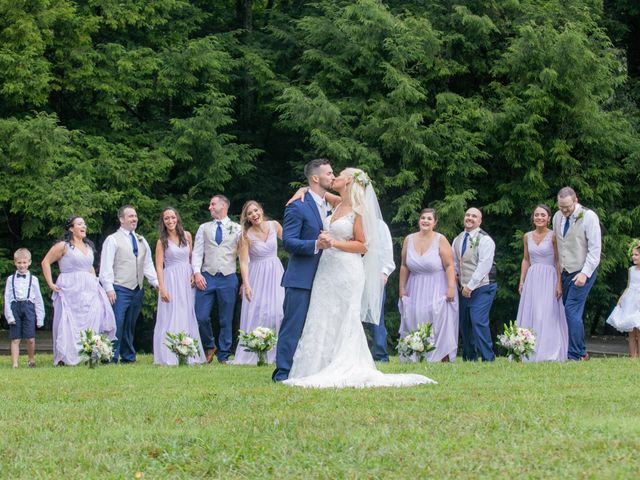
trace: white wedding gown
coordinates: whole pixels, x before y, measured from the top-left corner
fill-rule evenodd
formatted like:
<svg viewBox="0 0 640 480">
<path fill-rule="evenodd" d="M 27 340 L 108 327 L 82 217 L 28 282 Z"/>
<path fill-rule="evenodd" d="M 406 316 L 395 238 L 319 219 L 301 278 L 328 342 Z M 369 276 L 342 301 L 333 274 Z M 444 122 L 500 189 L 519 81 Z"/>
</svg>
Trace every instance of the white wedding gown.
<svg viewBox="0 0 640 480">
<path fill-rule="evenodd" d="M 286 385 L 321 388 L 409 386 L 436 382 L 422 375 L 410 374 L 384 374 L 377 370 L 369 350 L 361 319 L 360 311 L 365 279 L 362 256 L 332 248 L 323 251 L 314 280 L 309 307 L 303 332 L 294 355 L 293 364 L 288 380 L 284 381 Z M 334 239 L 345 240 L 352 239 L 355 214 L 351 212 L 332 223 L 327 219 L 325 227 Z"/>
</svg>

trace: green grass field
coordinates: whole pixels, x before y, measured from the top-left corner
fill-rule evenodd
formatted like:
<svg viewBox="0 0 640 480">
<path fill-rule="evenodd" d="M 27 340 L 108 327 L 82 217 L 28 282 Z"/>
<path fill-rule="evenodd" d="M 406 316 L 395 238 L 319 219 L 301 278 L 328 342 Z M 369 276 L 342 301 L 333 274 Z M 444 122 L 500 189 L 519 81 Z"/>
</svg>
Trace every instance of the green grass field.
<svg viewBox="0 0 640 480">
<path fill-rule="evenodd" d="M 381 368 L 387 372 L 421 372 L 440 382 L 436 385 L 388 389 L 307 390 L 275 385 L 270 381 L 271 367 L 210 366 L 173 368 L 153 366 L 151 357 L 141 356 L 136 365 L 104 366 L 92 371 L 85 367 L 51 367 L 51 356 L 39 355 L 37 369 L 11 369 L 9 357 L 0 357 L 0 477 L 7 478 L 342 478 L 637 478 L 640 473 L 640 362 L 629 359 L 594 359 L 589 362 L 558 364 L 517 364 L 501 359 L 492 364 L 472 363 L 401 365 L 395 360 Z"/>
</svg>

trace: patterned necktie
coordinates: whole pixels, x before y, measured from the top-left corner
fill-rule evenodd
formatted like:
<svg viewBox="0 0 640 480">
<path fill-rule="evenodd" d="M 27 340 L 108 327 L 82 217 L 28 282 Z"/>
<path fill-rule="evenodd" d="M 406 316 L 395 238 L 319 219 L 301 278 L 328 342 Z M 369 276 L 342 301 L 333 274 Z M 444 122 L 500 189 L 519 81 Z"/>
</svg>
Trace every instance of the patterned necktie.
<svg viewBox="0 0 640 480">
<path fill-rule="evenodd" d="M 465 255 L 464 254 L 467 248 L 467 245 L 469 237 L 469 234 L 470 233 L 466 232 L 464 238 L 461 249 L 461 257 Z"/>
<path fill-rule="evenodd" d="M 130 237 L 132 245 L 133 253 L 136 258 L 138 255 L 138 243 L 135 236 L 133 232 L 130 232 Z"/>
<path fill-rule="evenodd" d="M 565 217 L 565 223 L 563 229 L 563 237 L 566 237 L 568 231 L 570 226 L 570 217 Z"/>
<path fill-rule="evenodd" d="M 220 245 L 222 241 L 223 234 L 222 229 L 222 222 L 220 221 L 216 221 L 217 225 L 217 227 L 215 235 L 215 241 L 217 245 Z"/>
</svg>

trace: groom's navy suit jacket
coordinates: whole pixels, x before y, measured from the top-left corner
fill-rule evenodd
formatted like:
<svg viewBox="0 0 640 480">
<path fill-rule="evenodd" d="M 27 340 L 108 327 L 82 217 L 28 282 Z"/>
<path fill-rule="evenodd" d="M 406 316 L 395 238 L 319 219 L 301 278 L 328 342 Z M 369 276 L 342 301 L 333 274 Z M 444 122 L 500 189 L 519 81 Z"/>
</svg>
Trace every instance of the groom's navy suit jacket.
<svg viewBox="0 0 640 480">
<path fill-rule="evenodd" d="M 323 227 L 323 223 L 317 206 L 311 194 L 306 192 L 304 202 L 296 201 L 289 205 L 285 211 L 283 225 L 283 242 L 284 248 L 289 254 L 288 265 L 282 279 L 282 286 L 286 288 L 290 287 L 310 290 L 312 286 L 320 257 L 320 253 L 314 254 L 316 241 Z"/>
</svg>

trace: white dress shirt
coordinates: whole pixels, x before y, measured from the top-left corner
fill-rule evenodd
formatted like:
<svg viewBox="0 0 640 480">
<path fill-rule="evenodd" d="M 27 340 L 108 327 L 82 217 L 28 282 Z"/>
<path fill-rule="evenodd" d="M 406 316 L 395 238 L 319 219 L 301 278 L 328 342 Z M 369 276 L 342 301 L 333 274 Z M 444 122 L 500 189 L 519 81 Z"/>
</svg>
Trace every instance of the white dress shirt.
<svg viewBox="0 0 640 480">
<path fill-rule="evenodd" d="M 388 227 L 384 221 L 380 218 L 379 223 L 380 227 L 381 249 L 382 273 L 388 277 L 395 269 L 396 267 L 393 256 L 393 247 L 392 238 Z"/>
<path fill-rule="evenodd" d="M 495 244 L 489 235 L 483 235 L 479 237 L 480 228 L 480 227 L 465 233 L 469 233 L 469 237 L 466 249 L 473 248 L 478 248 L 478 264 L 467 286 L 471 291 L 475 290 L 483 279 L 489 274 L 493 265 L 495 252 Z M 454 249 L 454 265 L 456 273 L 459 278 L 460 274 L 459 260 L 458 256 L 460 253 L 464 236 L 463 234 L 460 241 L 460 245 L 456 245 Z M 477 246 L 474 245 L 478 236 L 479 238 Z"/>
<path fill-rule="evenodd" d="M 204 227 L 212 223 L 208 222 L 203 224 L 198 229 L 194 241 L 191 257 L 191 264 L 194 273 L 201 273 L 203 263 L 204 263 Z M 228 234 L 231 224 L 233 223 L 229 217 L 225 217 L 224 219 L 213 219 L 210 221 L 214 223 L 220 221 L 223 233 L 223 238 Z M 236 234 L 236 246 L 239 241 L 241 228 Z"/>
<path fill-rule="evenodd" d="M 593 210 L 585 209 L 578 203 L 572 214 L 568 217 L 562 216 L 561 227 L 560 232 L 556 232 L 557 235 L 562 235 L 566 222 L 570 221 L 570 228 L 576 221 L 581 212 L 584 212 L 583 217 L 583 226 L 587 240 L 587 256 L 583 267 L 581 270 L 589 279 L 599 265 L 601 254 L 601 231 L 599 219 L 597 215 Z"/>
<path fill-rule="evenodd" d="M 309 193 L 310 193 L 318 209 L 320 217 L 324 225 L 325 220 L 327 216 L 327 213 L 330 209 L 325 199 L 321 197 L 316 193 L 309 189 Z"/>
<path fill-rule="evenodd" d="M 117 245 L 111 235 L 105 241 L 102 247 L 100 267 L 99 277 L 100 281 L 106 292 L 114 291 L 114 263 Z M 152 261 L 152 251 L 144 237 L 136 235 L 136 239 L 144 244 L 148 253 L 145 257 L 144 262 L 144 275 L 154 288 L 158 288 L 158 283 L 157 274 Z M 120 227 L 115 234 L 120 234 L 125 236 L 128 242 L 131 242 L 130 237 L 130 231 Z"/>
<path fill-rule="evenodd" d="M 6 281 L 4 299 L 4 314 L 6 319 L 9 324 L 15 323 L 15 319 L 11 307 L 12 301 L 23 301 L 27 300 L 35 305 L 36 317 L 36 325 L 41 328 L 44 324 L 45 314 L 44 304 L 39 285 L 38 278 L 27 272 L 25 278 L 14 276 L 9 276 Z M 29 292 L 29 284 L 31 276 L 31 287 Z M 14 287 L 15 289 L 15 298 L 14 295 Z M 29 294 L 27 299 L 27 292 Z"/>
</svg>

